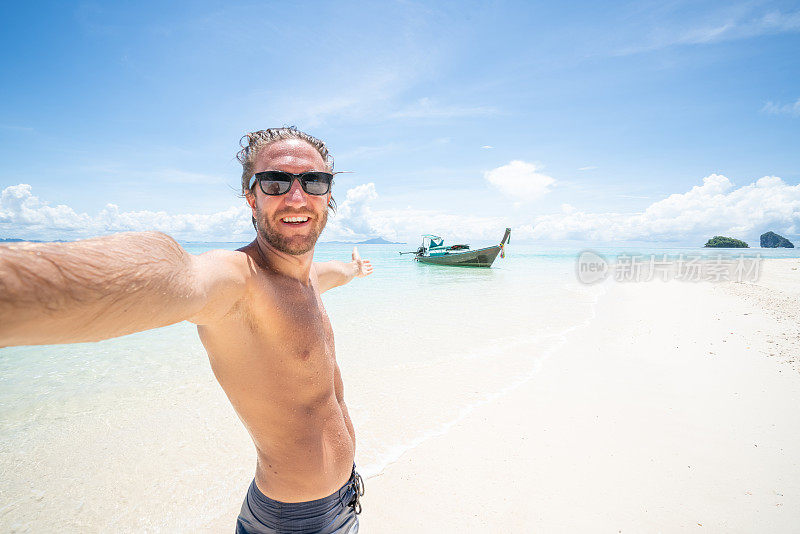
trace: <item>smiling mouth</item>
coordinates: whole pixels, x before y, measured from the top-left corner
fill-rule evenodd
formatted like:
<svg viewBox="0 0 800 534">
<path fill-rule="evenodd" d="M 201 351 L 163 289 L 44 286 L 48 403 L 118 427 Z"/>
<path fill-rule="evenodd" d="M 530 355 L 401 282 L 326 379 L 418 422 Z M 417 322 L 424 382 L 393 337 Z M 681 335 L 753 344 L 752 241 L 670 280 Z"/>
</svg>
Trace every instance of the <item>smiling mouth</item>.
<svg viewBox="0 0 800 534">
<path fill-rule="evenodd" d="M 294 226 L 301 226 L 307 224 L 309 221 L 309 217 L 305 216 L 294 216 L 292 217 L 285 217 L 281 218 L 281 222 L 287 225 Z"/>
</svg>

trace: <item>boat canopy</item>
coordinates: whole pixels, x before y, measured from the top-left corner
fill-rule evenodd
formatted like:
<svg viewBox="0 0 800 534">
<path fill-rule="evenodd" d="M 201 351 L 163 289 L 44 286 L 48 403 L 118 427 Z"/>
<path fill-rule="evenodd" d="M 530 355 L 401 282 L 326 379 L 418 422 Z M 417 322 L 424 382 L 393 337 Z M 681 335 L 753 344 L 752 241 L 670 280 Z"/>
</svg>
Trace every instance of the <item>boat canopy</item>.
<svg viewBox="0 0 800 534">
<path fill-rule="evenodd" d="M 443 246 L 443 238 L 439 236 L 431 235 L 424 235 L 423 238 L 424 239 L 426 238 L 430 240 L 430 247 L 439 247 Z"/>
</svg>

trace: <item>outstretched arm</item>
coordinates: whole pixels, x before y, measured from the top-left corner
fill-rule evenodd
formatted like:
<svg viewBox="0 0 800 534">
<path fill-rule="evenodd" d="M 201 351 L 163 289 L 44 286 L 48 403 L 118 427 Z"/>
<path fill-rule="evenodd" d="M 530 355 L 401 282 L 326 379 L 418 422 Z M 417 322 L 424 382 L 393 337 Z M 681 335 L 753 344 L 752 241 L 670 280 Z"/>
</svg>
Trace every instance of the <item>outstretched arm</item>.
<svg viewBox="0 0 800 534">
<path fill-rule="evenodd" d="M 346 284 L 355 277 L 365 277 L 372 273 L 373 269 L 370 260 L 362 259 L 361 258 L 355 246 L 352 253 L 352 261 L 347 263 L 339 261 L 333 261 L 318 263 L 314 264 L 319 280 L 319 289 L 320 293 L 332 288 Z"/>
<path fill-rule="evenodd" d="M 198 256 L 189 255 L 173 238 L 159 232 L 118 234 L 68 243 L 26 243 L 0 246 L 0 346 L 82 342 L 100 340 L 167 325 L 188 319 L 199 322 L 217 317 L 222 309 L 229 309 L 243 291 L 246 271 L 229 258 L 219 254 L 237 254 L 229 251 L 216 251 Z"/>
</svg>

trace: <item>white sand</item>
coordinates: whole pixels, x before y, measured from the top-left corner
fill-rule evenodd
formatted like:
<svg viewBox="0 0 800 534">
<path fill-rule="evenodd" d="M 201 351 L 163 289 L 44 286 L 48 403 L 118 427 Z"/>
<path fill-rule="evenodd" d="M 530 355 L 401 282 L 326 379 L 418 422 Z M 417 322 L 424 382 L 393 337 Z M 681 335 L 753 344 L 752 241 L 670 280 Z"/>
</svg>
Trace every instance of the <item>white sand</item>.
<svg viewBox="0 0 800 534">
<path fill-rule="evenodd" d="M 611 283 L 597 306 L 597 317 L 590 325 L 572 333 L 570 341 L 546 360 L 534 378 L 506 395 L 475 410 L 447 433 L 424 442 L 366 483 L 362 533 L 442 532 L 797 532 L 800 527 L 800 356 L 800 260 L 767 260 L 758 284 L 669 282 Z"/>
</svg>

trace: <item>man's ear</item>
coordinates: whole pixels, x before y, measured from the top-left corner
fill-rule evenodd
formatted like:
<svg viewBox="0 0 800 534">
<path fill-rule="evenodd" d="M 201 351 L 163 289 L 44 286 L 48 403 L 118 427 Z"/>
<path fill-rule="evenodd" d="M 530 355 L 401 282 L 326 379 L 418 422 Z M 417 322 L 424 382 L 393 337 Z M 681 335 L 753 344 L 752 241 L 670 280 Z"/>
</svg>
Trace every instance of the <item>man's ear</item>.
<svg viewBox="0 0 800 534">
<path fill-rule="evenodd" d="M 256 199 L 255 195 L 252 190 L 245 193 L 245 198 L 247 202 L 251 208 L 251 212 L 252 222 L 254 227 L 258 232 L 257 218 Z"/>
</svg>

